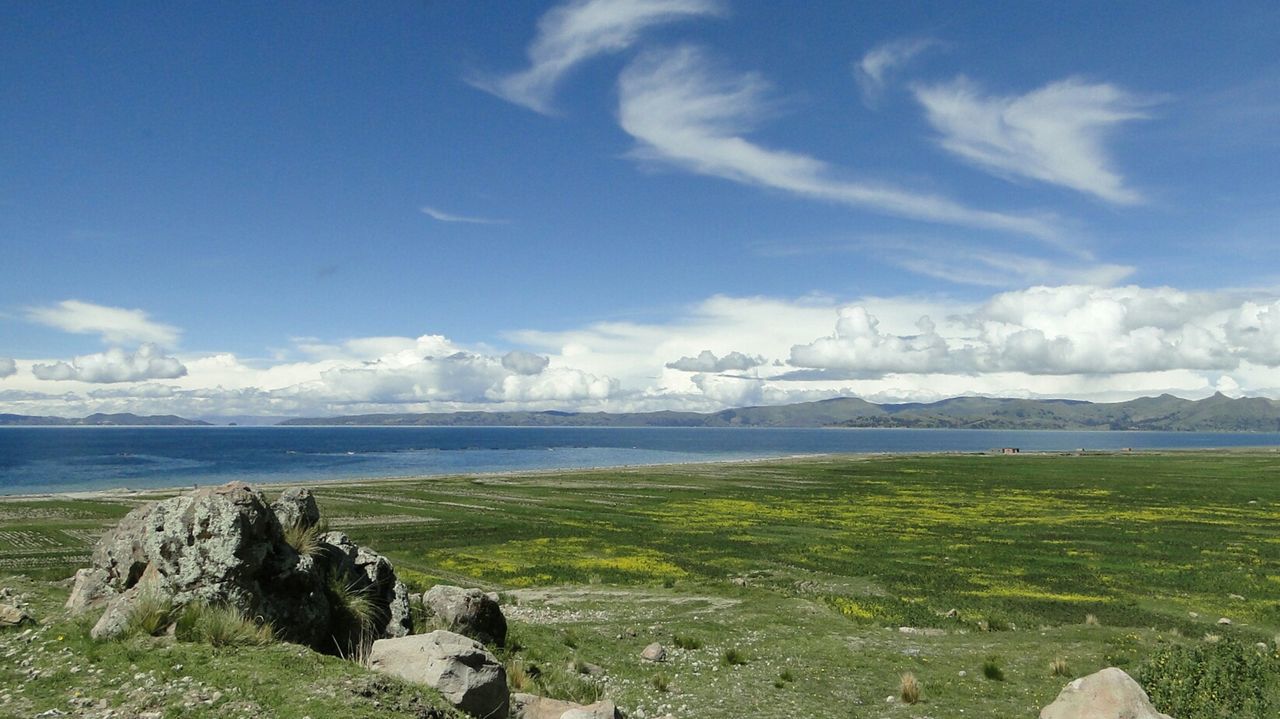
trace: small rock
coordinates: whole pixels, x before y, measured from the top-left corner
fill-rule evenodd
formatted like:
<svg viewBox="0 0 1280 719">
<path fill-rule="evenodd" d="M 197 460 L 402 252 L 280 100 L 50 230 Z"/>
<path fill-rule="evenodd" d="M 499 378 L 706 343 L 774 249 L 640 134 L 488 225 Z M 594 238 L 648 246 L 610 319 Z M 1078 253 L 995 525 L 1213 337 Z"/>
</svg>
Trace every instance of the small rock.
<svg viewBox="0 0 1280 719">
<path fill-rule="evenodd" d="M 1232 624 L 1232 620 L 1226 617 L 1222 617 L 1217 620 L 1218 625 L 1228 626 Z"/>
<path fill-rule="evenodd" d="M 959 613 L 957 609 L 953 608 L 946 612 L 944 616 L 949 619 L 956 619 L 959 617 Z"/>
<path fill-rule="evenodd" d="M 1241 595 L 1232 593 L 1228 595 L 1230 599 L 1237 601 L 1244 601 L 1245 597 Z"/>
<path fill-rule="evenodd" d="M 7 604 L 0 604 L 0 627 L 16 627 L 25 624 L 33 624 L 34 620 L 24 611 L 14 606 Z"/>
<path fill-rule="evenodd" d="M 652 662 L 662 662 L 666 661 L 667 655 L 666 649 L 659 642 L 654 642 L 645 647 L 640 654 L 641 659 Z"/>
</svg>

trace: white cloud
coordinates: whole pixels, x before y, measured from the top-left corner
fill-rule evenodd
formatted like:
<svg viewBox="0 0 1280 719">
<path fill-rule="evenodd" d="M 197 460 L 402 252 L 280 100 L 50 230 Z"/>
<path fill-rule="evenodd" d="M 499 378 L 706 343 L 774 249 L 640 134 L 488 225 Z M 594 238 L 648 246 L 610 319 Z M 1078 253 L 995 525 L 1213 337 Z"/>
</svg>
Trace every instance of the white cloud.
<svg viewBox="0 0 1280 719">
<path fill-rule="evenodd" d="M 940 137 L 941 147 L 980 168 L 1005 176 L 1018 176 L 1070 188 L 1118 204 L 1134 204 L 1143 200 L 1140 193 L 1126 186 L 1124 179 L 1115 171 L 1103 144 L 1108 133 L 1121 123 L 1148 117 L 1142 109 L 1152 103 L 1107 83 L 1090 83 L 1076 77 L 1055 82 L 1021 96 L 987 96 L 970 81 L 961 78 L 947 84 L 915 86 L 914 93 Z"/>
<path fill-rule="evenodd" d="M 501 362 L 503 367 L 520 375 L 536 375 L 542 372 L 549 365 L 549 358 L 523 351 L 517 350 L 510 352 L 503 356 Z"/>
<path fill-rule="evenodd" d="M 690 372 L 719 373 L 730 371 L 745 371 L 765 363 L 765 358 L 759 355 L 752 357 L 737 351 L 731 351 L 722 357 L 718 357 L 709 350 L 703 350 L 696 357 L 684 356 L 677 360 L 666 364 L 667 368 Z"/>
<path fill-rule="evenodd" d="M 552 113 L 551 103 L 558 83 L 575 66 L 596 56 L 620 52 L 632 46 L 644 30 L 657 25 L 694 17 L 719 15 L 723 12 L 721 3 L 716 0 L 577 0 L 552 9 L 540 20 L 538 34 L 528 50 L 530 65 L 523 71 L 496 79 L 473 79 L 472 84 L 511 102 L 545 114 Z"/>
<path fill-rule="evenodd" d="M 425 206 L 420 208 L 423 213 L 438 221 L 449 223 L 480 224 L 506 224 L 507 220 L 456 215 L 445 212 L 429 206 Z"/>
<path fill-rule="evenodd" d="M 834 334 L 791 349 L 790 363 L 796 367 L 830 370 L 843 370 L 876 376 L 888 373 L 930 373 L 951 371 L 956 365 L 955 353 L 937 332 L 934 324 L 926 315 L 917 321 L 918 334 L 901 336 L 883 332 L 878 328 L 879 320 L 860 305 L 840 308 Z"/>
<path fill-rule="evenodd" d="M 758 75 L 716 76 L 698 49 L 685 47 L 670 51 L 647 53 L 624 70 L 619 82 L 620 102 L 619 117 L 622 127 L 640 143 L 634 154 L 643 159 L 665 162 L 692 172 L 785 191 L 809 198 L 840 203 L 919 220 L 1019 233 L 1052 240 L 1056 232 L 1044 218 L 972 209 L 944 197 L 908 191 L 888 185 L 838 179 L 828 164 L 806 155 L 758 146 L 742 136 L 761 113 L 768 86 Z"/>
<path fill-rule="evenodd" d="M 530 357 L 459 345 L 443 336 L 351 338 L 340 342 L 299 341 L 305 360 L 257 362 L 225 353 L 176 357 L 187 370 L 185 376 L 145 381 L 124 361 L 58 362 L 20 358 L 0 395 L 1 412 L 72 416 L 102 411 L 201 417 L 239 415 L 315 416 L 375 412 L 547 409 L 583 411 L 716 410 L 729 406 L 793 402 L 852 395 L 879 401 L 924 401 L 965 394 L 1024 397 L 1061 397 L 1113 401 L 1168 391 L 1195 398 L 1226 388 L 1238 394 L 1280 396 L 1280 296 L 1273 291 L 1192 293 L 1168 287 L 1041 286 L 999 293 L 971 303 L 942 297 L 862 297 L 842 302 L 832 298 L 710 297 L 656 323 L 608 322 L 557 332 L 522 330 L 502 338 Z M 135 378 L 106 388 L 88 380 Z M 38 380 L 39 373 L 63 378 Z"/>
<path fill-rule="evenodd" d="M 835 334 L 792 349 L 790 363 L 799 368 L 865 373 L 937 373 L 980 374 L 1005 372 L 1031 375 L 1114 374 L 1184 370 L 1230 371 L 1238 366 L 1242 351 L 1227 341 L 1218 300 L 1166 288 L 1063 286 L 1034 288 L 999 294 L 961 320 L 971 331 L 942 338 L 928 317 L 921 317 L 918 334 L 902 335 L 880 332 L 876 318 L 860 306 L 841 308 Z"/>
<path fill-rule="evenodd" d="M 884 88 L 888 74 L 907 63 L 927 49 L 938 44 L 936 40 L 925 38 L 912 38 L 894 41 L 880 45 L 867 52 L 854 66 L 855 77 L 862 91 L 864 99 L 868 104 L 874 104 Z"/>
<path fill-rule="evenodd" d="M 181 331 L 176 327 L 151 320 L 147 312 L 139 309 L 129 309 L 99 305 L 76 300 L 65 300 L 51 306 L 29 308 L 26 313 L 26 319 L 71 333 L 100 335 L 105 342 L 114 344 L 149 343 L 170 347 L 176 344 Z"/>
<path fill-rule="evenodd" d="M 17 370 L 15 361 L 11 358 L 6 358 L 0 357 L 0 379 L 2 379 L 16 374 Z"/>
<path fill-rule="evenodd" d="M 1106 286 L 1120 282 L 1134 272 L 1134 267 L 1107 263 L 1061 262 L 1016 252 L 952 242 L 918 241 L 902 238 L 865 242 L 860 245 L 868 248 L 883 261 L 915 273 L 960 284 L 994 287 L 1019 287 L 1048 282 Z"/>
<path fill-rule="evenodd" d="M 37 379 L 49 381 L 78 381 L 92 383 L 108 383 L 131 382 L 156 379 L 174 379 L 187 375 L 187 369 L 178 359 L 164 355 L 156 345 L 144 344 L 133 354 L 114 347 L 102 353 L 78 356 L 70 362 L 61 361 L 48 364 L 34 364 L 31 370 Z"/>
</svg>

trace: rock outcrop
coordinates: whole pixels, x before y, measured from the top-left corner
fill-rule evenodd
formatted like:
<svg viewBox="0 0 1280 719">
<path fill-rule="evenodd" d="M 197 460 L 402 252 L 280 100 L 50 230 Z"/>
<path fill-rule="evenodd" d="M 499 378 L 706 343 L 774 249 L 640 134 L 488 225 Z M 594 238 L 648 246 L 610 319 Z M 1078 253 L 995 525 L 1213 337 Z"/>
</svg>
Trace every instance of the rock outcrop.
<svg viewBox="0 0 1280 719">
<path fill-rule="evenodd" d="M 1040 719 L 1172 719 L 1157 711 L 1151 704 L 1148 696 L 1139 684 L 1122 670 L 1112 667 L 1072 681 L 1063 689 L 1055 700 L 1040 712 Z"/>
<path fill-rule="evenodd" d="M 505 646 L 507 631 L 506 620 L 496 600 L 479 589 L 468 589 L 447 585 L 436 585 L 423 595 L 423 604 L 426 611 L 440 620 L 449 630 L 475 639 L 483 643 Z"/>
<path fill-rule="evenodd" d="M 499 661 L 478 642 L 462 635 L 443 630 L 437 630 L 430 633 L 375 641 L 369 655 L 370 668 L 435 688 L 453 705 L 470 714 L 488 719 L 508 719 L 510 698 L 505 670 Z"/>
<path fill-rule="evenodd" d="M 622 715 L 612 701 L 605 700 L 588 705 L 580 705 L 575 703 L 524 693 L 517 693 L 512 696 L 510 719 L 622 719 Z"/>
<path fill-rule="evenodd" d="M 410 630 L 407 590 L 396 578 L 389 560 L 357 546 L 339 532 L 323 535 L 302 553 L 287 541 L 278 511 L 293 526 L 314 527 L 320 516 L 314 498 L 307 490 L 289 490 L 273 505 L 268 505 L 263 495 L 246 484 L 235 482 L 206 489 L 136 508 L 100 540 L 93 551 L 92 567 L 78 571 L 67 607 L 77 613 L 104 606 L 108 608 L 94 630 L 94 637 L 109 638 L 123 632 L 130 612 L 141 596 L 155 595 L 177 608 L 196 603 L 224 604 L 236 607 L 245 615 L 268 621 L 281 638 L 329 652 L 351 652 L 353 639 L 362 643 L 384 636 L 401 636 Z M 372 628 L 343 612 L 343 592 L 356 592 L 371 598 L 377 622 Z"/>
<path fill-rule="evenodd" d="M 21 608 L 7 604 L 0 604 L 0 628 L 11 627 L 15 627 L 30 623 L 34 623 L 34 620 L 24 611 Z"/>
</svg>

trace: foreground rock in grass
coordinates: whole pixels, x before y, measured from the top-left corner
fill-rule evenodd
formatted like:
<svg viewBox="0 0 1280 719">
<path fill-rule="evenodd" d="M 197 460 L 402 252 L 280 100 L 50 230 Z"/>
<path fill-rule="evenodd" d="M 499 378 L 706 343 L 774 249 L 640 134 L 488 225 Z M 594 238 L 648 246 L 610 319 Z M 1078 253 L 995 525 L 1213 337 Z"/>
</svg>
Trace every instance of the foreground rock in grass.
<svg viewBox="0 0 1280 719">
<path fill-rule="evenodd" d="M 498 660 L 477 641 L 449 631 L 437 630 L 426 634 L 379 640 L 374 642 L 369 657 L 370 667 L 408 681 L 423 684 L 437 690 L 456 707 L 475 716 L 490 719 L 508 719 L 510 698 L 505 670 Z"/>
<path fill-rule="evenodd" d="M 352 653 L 372 638 L 403 635 L 410 631 L 407 591 L 385 557 L 355 545 L 339 532 L 319 536 L 315 526 L 320 516 L 313 497 L 305 490 L 287 491 L 273 507 L 247 484 L 232 482 L 139 507 L 131 512 L 96 544 L 91 567 L 78 571 L 67 607 L 77 613 L 104 606 L 108 608 L 93 633 L 98 638 L 116 637 L 126 629 L 131 612 L 145 599 L 178 608 L 196 603 L 227 604 L 270 623 L 280 638 L 328 652 Z M 372 627 L 350 611 L 352 596 L 370 601 L 376 622 Z M 288 519 L 295 548 L 289 541 L 277 513 Z"/>
<path fill-rule="evenodd" d="M 9 627 L 16 627 L 28 623 L 34 623 L 34 620 L 24 611 L 17 607 L 6 604 L 0 604 L 0 628 Z"/>
<path fill-rule="evenodd" d="M 581 705 L 566 701 L 558 700 L 525 693 L 517 693 L 512 696 L 511 719 L 622 719 L 622 715 L 611 701 L 602 701 L 587 705 Z"/>
<path fill-rule="evenodd" d="M 1064 688 L 1054 702 L 1040 711 L 1040 719 L 1173 719 L 1159 712 L 1152 706 L 1146 693 L 1138 683 L 1122 670 L 1112 667 L 1073 681 Z"/>
<path fill-rule="evenodd" d="M 507 622 L 497 602 L 479 589 L 468 589 L 447 585 L 436 585 L 423 595 L 423 604 L 425 609 L 443 622 L 449 630 L 475 639 L 483 643 L 505 646 L 507 631 Z"/>
</svg>

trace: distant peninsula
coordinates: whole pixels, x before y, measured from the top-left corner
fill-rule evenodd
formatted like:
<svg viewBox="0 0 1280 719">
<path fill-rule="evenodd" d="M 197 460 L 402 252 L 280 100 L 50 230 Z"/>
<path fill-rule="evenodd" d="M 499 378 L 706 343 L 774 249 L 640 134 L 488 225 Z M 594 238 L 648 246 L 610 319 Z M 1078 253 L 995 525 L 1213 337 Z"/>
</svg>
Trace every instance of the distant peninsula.
<svg viewBox="0 0 1280 719">
<path fill-rule="evenodd" d="M 173 415 L 139 415 L 128 413 L 104 414 L 99 413 L 80 418 L 69 418 L 53 416 L 38 416 L 14 414 L 0 414 L 0 426 L 212 426 L 208 422 L 188 419 Z"/>
<path fill-rule="evenodd" d="M 705 427 L 898 428 L 1105 430 L 1280 432 L 1280 401 L 1258 398 L 1231 398 L 1220 393 L 1201 400 L 1189 400 L 1167 394 L 1114 403 L 1096 403 L 1078 400 L 959 397 L 928 403 L 877 404 L 850 397 L 784 405 L 738 408 L 709 413 L 667 411 L 636 413 L 541 411 L 490 412 L 478 411 L 408 414 L 373 414 L 285 420 L 280 425 L 363 426 L 536 426 L 559 427 Z"/>
</svg>

